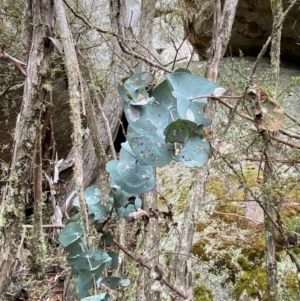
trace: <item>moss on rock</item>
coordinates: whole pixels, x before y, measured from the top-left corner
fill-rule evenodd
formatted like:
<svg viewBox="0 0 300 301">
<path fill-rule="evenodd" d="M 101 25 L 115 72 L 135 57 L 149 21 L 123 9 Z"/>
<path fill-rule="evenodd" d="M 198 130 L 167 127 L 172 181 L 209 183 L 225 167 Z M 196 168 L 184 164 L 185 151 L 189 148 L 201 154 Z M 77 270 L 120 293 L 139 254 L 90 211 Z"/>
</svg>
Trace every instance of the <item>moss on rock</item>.
<svg viewBox="0 0 300 301">
<path fill-rule="evenodd" d="M 198 284 L 193 290 L 194 300 L 197 301 L 214 301 L 212 293 L 212 291 L 204 285 L 202 284 Z"/>
<path fill-rule="evenodd" d="M 244 271 L 240 277 L 237 280 L 233 290 L 233 296 L 238 300 L 245 291 L 247 295 L 252 298 L 260 298 L 262 293 L 266 291 L 267 290 L 266 275 L 265 269 L 262 267 L 257 267 L 257 268 L 249 270 L 250 271 Z"/>
</svg>

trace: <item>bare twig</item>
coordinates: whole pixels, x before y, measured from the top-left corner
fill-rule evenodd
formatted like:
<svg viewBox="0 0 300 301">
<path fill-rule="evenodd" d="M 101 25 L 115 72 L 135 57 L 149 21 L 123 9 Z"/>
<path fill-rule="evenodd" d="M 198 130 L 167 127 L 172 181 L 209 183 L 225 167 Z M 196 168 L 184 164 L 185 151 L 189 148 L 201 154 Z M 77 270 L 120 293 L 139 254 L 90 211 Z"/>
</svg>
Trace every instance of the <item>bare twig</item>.
<svg viewBox="0 0 300 301">
<path fill-rule="evenodd" d="M 4 58 L 9 60 L 13 62 L 25 76 L 27 75 L 26 71 L 24 67 L 26 67 L 26 64 L 23 62 L 17 59 L 3 51 L 0 50 L 0 58 Z"/>
<path fill-rule="evenodd" d="M 153 268 L 144 262 L 139 258 L 138 258 L 131 252 L 123 246 L 117 241 L 113 239 L 113 243 L 128 256 L 145 268 L 150 271 Z M 162 278 L 161 281 L 163 283 L 173 291 L 175 292 L 181 297 L 185 299 L 187 299 L 187 296 L 182 293 L 179 289 L 174 286 L 168 281 L 164 278 Z"/>
<path fill-rule="evenodd" d="M 133 57 L 141 60 L 151 66 L 159 69 L 164 71 L 168 73 L 172 73 L 172 70 L 169 69 L 158 63 L 151 60 L 145 56 L 138 53 L 134 51 L 126 45 L 122 37 L 121 37 L 113 31 L 110 31 L 104 30 L 91 24 L 84 18 L 74 11 L 70 5 L 68 4 L 66 0 L 64 0 L 64 2 L 74 15 L 82 21 L 89 29 L 93 29 L 97 31 L 98 33 L 103 34 L 108 34 L 113 36 L 117 38 L 119 45 L 123 52 Z"/>
<path fill-rule="evenodd" d="M 280 163 L 289 164 L 293 164 L 300 163 L 300 161 L 296 160 L 283 160 L 272 158 L 268 158 L 268 161 L 271 162 Z M 261 162 L 260 161 L 266 162 L 266 159 L 256 158 L 246 158 L 247 161 Z"/>
<path fill-rule="evenodd" d="M 48 228 L 52 229 L 53 228 L 58 229 L 62 229 L 66 226 L 65 225 L 59 224 L 48 224 L 46 225 L 42 225 L 43 228 Z M 23 224 L 22 227 L 22 228 L 27 229 L 33 229 L 33 225 L 27 225 Z"/>
</svg>

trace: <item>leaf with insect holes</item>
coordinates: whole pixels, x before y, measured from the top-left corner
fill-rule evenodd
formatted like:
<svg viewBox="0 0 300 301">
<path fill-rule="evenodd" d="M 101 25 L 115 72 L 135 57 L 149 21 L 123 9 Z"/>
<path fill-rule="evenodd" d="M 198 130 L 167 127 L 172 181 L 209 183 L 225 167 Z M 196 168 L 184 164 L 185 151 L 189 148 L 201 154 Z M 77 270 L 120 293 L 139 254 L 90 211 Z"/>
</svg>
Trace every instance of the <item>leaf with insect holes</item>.
<svg viewBox="0 0 300 301">
<path fill-rule="evenodd" d="M 178 114 L 177 107 L 177 102 L 176 98 L 172 95 L 172 88 L 169 84 L 167 80 L 166 80 L 161 83 L 152 91 L 152 96 L 156 99 L 152 104 L 145 106 L 145 113 L 149 121 L 157 128 L 156 133 L 157 136 L 164 139 L 164 131 L 169 123 L 180 118 Z"/>
<path fill-rule="evenodd" d="M 154 78 L 152 74 L 147 72 L 142 72 L 140 73 L 134 74 L 133 76 L 129 78 L 124 81 L 123 85 L 119 85 L 117 90 L 120 96 L 121 97 L 128 103 L 132 105 L 145 105 L 153 102 L 154 101 L 154 97 L 150 97 L 148 91 L 148 86 L 152 84 Z"/>
<path fill-rule="evenodd" d="M 127 136 L 128 142 L 132 150 L 135 154 L 141 165 L 145 165 L 158 167 L 162 167 L 168 165 L 172 160 L 169 154 L 169 150 L 174 148 L 172 144 L 166 144 L 164 140 L 156 135 L 149 133 L 145 135 L 140 134 L 133 129 L 133 128 L 129 126 L 127 132 Z"/>
<path fill-rule="evenodd" d="M 209 142 L 200 138 L 196 136 L 192 136 L 194 137 L 190 137 L 188 141 L 180 146 L 177 154 L 177 152 L 175 152 L 171 153 L 172 157 L 175 161 L 183 163 L 186 166 L 191 168 L 194 167 L 202 167 L 206 162 L 209 156 L 211 147 Z"/>
<path fill-rule="evenodd" d="M 190 137 L 195 136 L 196 136 L 202 139 L 205 137 L 203 127 L 202 125 L 198 125 L 195 123 L 188 120 L 179 119 L 169 124 L 167 128 L 165 130 L 166 142 L 170 142 L 173 143 L 177 142 L 180 143 L 184 143 L 188 141 Z"/>
</svg>

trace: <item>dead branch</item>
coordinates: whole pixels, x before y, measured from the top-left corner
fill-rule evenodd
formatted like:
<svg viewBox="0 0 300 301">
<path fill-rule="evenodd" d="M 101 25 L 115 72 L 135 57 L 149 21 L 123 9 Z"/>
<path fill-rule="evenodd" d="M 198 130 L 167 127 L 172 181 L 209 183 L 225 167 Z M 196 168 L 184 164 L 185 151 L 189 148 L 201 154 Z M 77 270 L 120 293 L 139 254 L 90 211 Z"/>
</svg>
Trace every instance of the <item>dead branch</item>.
<svg viewBox="0 0 300 301">
<path fill-rule="evenodd" d="M 300 161 L 296 160 L 282 160 L 273 158 L 269 158 L 266 160 L 267 159 L 255 158 L 246 158 L 247 161 L 262 162 L 260 161 L 264 162 L 268 161 L 269 162 L 282 163 L 287 164 L 291 164 L 293 165 L 297 163 L 300 163 Z"/>
<path fill-rule="evenodd" d="M 138 258 L 132 253 L 123 246 L 118 242 L 115 240 L 113 240 L 113 243 L 128 256 L 145 268 L 150 271 L 153 268 L 144 262 L 139 258 Z M 164 278 L 162 278 L 161 281 L 163 283 L 173 291 L 177 293 L 179 296 L 185 299 L 187 299 L 187 295 L 186 297 L 179 289 L 174 286 Z"/>
<path fill-rule="evenodd" d="M 91 24 L 84 18 L 74 11 L 70 5 L 68 4 L 66 0 L 64 0 L 64 2 L 73 14 L 78 18 L 90 29 L 96 30 L 98 33 L 103 34 L 108 34 L 113 36 L 117 38 L 119 45 L 123 52 L 135 58 L 139 59 L 143 61 L 147 64 L 151 66 L 159 69 L 164 71 L 168 73 L 172 73 L 172 70 L 169 69 L 163 66 L 162 64 L 154 62 L 145 56 L 138 53 L 134 51 L 128 46 L 126 44 L 124 41 L 125 40 L 113 31 L 104 30 Z"/>
<path fill-rule="evenodd" d="M 20 60 L 17 59 L 12 56 L 1 50 L 0 51 L 0 58 L 4 58 L 9 60 L 13 62 L 18 68 L 22 73 L 22 74 L 26 76 L 27 75 L 26 71 L 23 67 L 23 66 L 26 67 L 26 64 Z"/>
</svg>

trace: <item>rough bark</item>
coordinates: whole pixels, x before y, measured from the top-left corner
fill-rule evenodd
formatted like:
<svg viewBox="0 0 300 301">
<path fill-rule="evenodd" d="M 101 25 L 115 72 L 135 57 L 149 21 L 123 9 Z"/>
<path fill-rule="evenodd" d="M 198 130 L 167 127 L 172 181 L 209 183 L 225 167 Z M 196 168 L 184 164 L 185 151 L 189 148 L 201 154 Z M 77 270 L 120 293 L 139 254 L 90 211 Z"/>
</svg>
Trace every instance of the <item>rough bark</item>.
<svg viewBox="0 0 300 301">
<path fill-rule="evenodd" d="M 26 204 L 28 204 L 32 195 L 32 183 L 33 179 L 32 168 L 35 163 L 33 159 L 38 157 L 40 162 L 40 153 L 35 153 L 36 147 L 40 142 L 37 140 L 41 138 L 41 126 L 43 122 L 45 107 L 45 100 L 47 92 L 43 87 L 49 75 L 49 63 L 51 48 L 48 38 L 49 32 L 49 28 L 48 15 L 51 10 L 51 0 L 45 0 L 39 1 L 32 0 L 32 16 L 34 26 L 32 30 L 31 45 L 27 67 L 27 76 L 25 82 L 21 111 L 18 116 L 17 121 L 14 138 L 13 154 L 10 169 L 8 182 L 2 196 L 1 211 L 1 228 L 0 253 L 0 292 L 3 292 L 10 279 L 11 272 L 14 265 L 18 258 L 16 258 L 17 250 L 20 240 L 21 226 Z M 36 187 L 35 202 L 41 202 L 40 183 L 36 183 Z M 36 250 L 40 250 L 38 245 L 33 254 L 36 256 L 44 256 Z M 40 170 L 35 175 L 36 180 L 40 182 Z M 36 226 L 41 225 L 38 216 Z M 41 267 L 36 267 L 39 272 L 43 273 Z M 37 227 L 38 232 L 40 233 L 39 227 Z"/>
<path fill-rule="evenodd" d="M 236 10 L 238 2 L 238 0 L 228 0 L 224 2 L 222 10 L 221 7 L 221 0 L 215 0 L 213 4 L 214 15 L 213 32 L 211 44 L 210 48 L 210 52 L 207 63 L 207 78 L 213 81 L 217 81 L 220 62 L 224 55 L 231 36 L 231 32 Z"/>
<path fill-rule="evenodd" d="M 276 220 L 274 199 L 272 196 L 273 170 L 272 166 L 272 162 L 269 162 L 269 155 L 272 151 L 269 135 L 271 135 L 266 132 L 262 133 L 264 141 L 266 143 L 264 155 L 266 160 L 263 173 L 263 196 L 264 218 L 264 230 L 266 245 L 266 251 L 265 249 L 266 262 L 267 286 L 268 292 L 268 300 L 273 301 L 278 301 L 277 280 L 277 272 L 276 251 L 276 247 L 275 245 L 276 241 L 275 232 L 276 228 L 273 222 Z"/>
<path fill-rule="evenodd" d="M 176 282 L 183 288 L 190 288 L 192 285 L 192 275 L 191 260 L 186 256 L 190 254 L 192 246 L 195 224 L 198 219 L 198 216 L 206 197 L 205 192 L 205 186 L 209 171 L 212 166 L 214 159 L 210 158 L 204 167 L 195 171 L 194 180 L 191 187 L 190 194 L 188 195 L 184 218 L 181 228 L 181 244 L 178 253 L 186 255 L 185 256 L 178 256 L 178 259 L 176 263 Z M 226 0 L 221 10 L 221 0 L 214 0 L 214 21 L 213 36 L 211 44 L 210 54 L 207 65 L 207 78 L 215 82 L 218 78 L 219 66 L 222 58 L 225 53 L 231 34 L 231 30 L 237 5 L 238 0 Z M 209 100 L 207 105 L 205 108 L 205 113 L 212 121 L 214 124 L 214 102 Z"/>
<path fill-rule="evenodd" d="M 155 12 L 155 8 L 157 0 L 142 0 L 141 7 L 141 15 L 139 25 L 140 26 L 139 35 L 140 52 L 146 57 L 151 59 L 151 55 L 153 47 L 153 25 Z M 159 252 L 159 238 L 160 240 L 158 220 L 151 218 L 147 226 L 145 234 L 145 252 L 147 252 L 146 258 L 150 259 L 149 263 L 151 267 L 153 267 L 159 264 L 158 256 Z M 139 297 L 140 300 L 152 300 L 156 301 L 160 300 L 160 294 L 152 290 L 153 280 L 149 276 L 147 272 L 144 272 L 142 276 L 143 278 L 143 289 L 139 291 L 141 294 Z M 143 198 L 143 209 L 148 212 L 150 208 L 154 211 L 157 207 L 157 196 L 155 190 L 145 194 Z M 151 71 L 149 65 L 145 62 L 141 61 L 139 65 L 139 71 Z"/>
<path fill-rule="evenodd" d="M 74 156 L 74 179 L 76 192 L 79 198 L 81 214 L 82 213 L 84 229 L 88 238 L 89 228 L 87 208 L 84 196 L 83 173 L 82 146 L 81 108 L 81 103 L 83 106 L 83 85 L 80 72 L 75 49 L 70 29 L 67 20 L 64 8 L 63 1 L 57 0 L 55 3 L 55 7 L 59 30 L 61 34 L 62 42 L 64 48 L 65 62 L 67 72 L 69 92 L 69 100 L 71 108 L 71 119 L 73 126 L 74 133 L 73 134 Z"/>
<path fill-rule="evenodd" d="M 270 53 L 271 57 L 271 82 L 274 87 L 274 98 L 276 99 L 279 78 L 280 64 L 280 56 L 281 44 L 282 28 L 282 24 L 277 31 L 272 41 L 271 45 L 271 49 Z M 275 1 L 271 1 L 271 6 L 273 14 L 273 29 L 272 31 L 276 31 L 274 29 L 275 29 L 281 18 L 283 13 L 283 9 L 282 0 L 277 0 Z"/>
<path fill-rule="evenodd" d="M 276 227 L 274 223 L 276 219 L 276 215 L 274 199 L 272 197 L 272 190 L 271 192 L 273 173 L 272 162 L 268 162 L 268 159 L 275 150 L 270 143 L 268 135 L 265 133 L 263 137 L 266 144 L 265 151 L 265 156 L 266 160 L 263 173 L 264 184 L 263 197 L 263 205 L 265 210 L 264 217 L 264 226 L 266 245 L 266 271 L 267 277 L 268 297 L 270 301 L 278 301 L 277 276 L 276 245 L 275 244 L 276 240 L 275 233 Z M 276 1 L 271 1 L 271 6 L 273 14 L 273 31 L 275 34 L 273 40 L 272 38 L 270 56 L 271 54 L 271 85 L 273 86 L 275 98 L 276 96 L 279 78 L 280 64 L 280 55 L 281 43 L 282 25 L 275 31 L 275 29 L 282 17 L 282 0 L 278 0 Z"/>
</svg>

